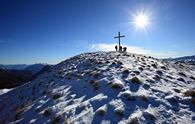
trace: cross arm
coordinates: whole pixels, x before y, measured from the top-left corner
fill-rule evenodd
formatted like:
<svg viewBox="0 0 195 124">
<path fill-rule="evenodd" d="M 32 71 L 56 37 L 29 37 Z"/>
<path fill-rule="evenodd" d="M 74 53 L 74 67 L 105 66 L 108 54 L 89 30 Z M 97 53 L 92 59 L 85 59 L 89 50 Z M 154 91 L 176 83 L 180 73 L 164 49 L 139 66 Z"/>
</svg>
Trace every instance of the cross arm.
<svg viewBox="0 0 195 124">
<path fill-rule="evenodd" d="M 119 36 L 121 37 L 125 37 L 125 35 L 121 35 L 123 36 Z"/>
<path fill-rule="evenodd" d="M 118 38 L 125 37 L 125 35 L 120 36 L 115 37 L 113 38 Z"/>
</svg>

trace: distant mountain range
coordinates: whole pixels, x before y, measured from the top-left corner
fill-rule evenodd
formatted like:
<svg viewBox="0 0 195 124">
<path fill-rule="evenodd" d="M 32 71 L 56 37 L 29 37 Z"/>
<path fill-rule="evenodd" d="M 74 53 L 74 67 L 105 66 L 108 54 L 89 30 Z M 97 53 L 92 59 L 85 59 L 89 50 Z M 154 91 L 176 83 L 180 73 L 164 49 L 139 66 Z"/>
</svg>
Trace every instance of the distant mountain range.
<svg viewBox="0 0 195 124">
<path fill-rule="evenodd" d="M 25 68 L 23 69 L 31 72 L 34 74 L 38 72 L 44 67 L 47 65 L 45 64 L 40 64 L 42 63 L 38 64 L 29 65 Z"/>
<path fill-rule="evenodd" d="M 41 70 L 46 64 L 38 63 L 36 64 L 30 64 L 32 65 L 24 64 L 15 64 L 11 65 L 13 64 L 6 65 L 0 64 L 0 68 L 3 69 L 7 69 L 11 70 L 9 69 L 20 70 L 29 70 L 35 73 Z"/>
<path fill-rule="evenodd" d="M 26 68 L 28 66 L 30 65 L 24 64 L 16 64 L 10 65 L 12 64 L 6 65 L 0 64 L 0 68 L 3 69 L 11 69 L 22 70 Z"/>
<path fill-rule="evenodd" d="M 187 56 L 175 58 L 169 58 L 169 60 L 176 61 L 189 62 L 195 62 L 195 55 L 191 56 Z"/>
<path fill-rule="evenodd" d="M 47 71 L 51 66 L 52 65 L 40 64 L 27 65 L 25 64 L 21 64 L 17 65 L 1 65 L 0 70 L 0 89 L 9 88 L 11 88 L 22 85 L 23 84 L 34 79 L 39 75 Z"/>
</svg>

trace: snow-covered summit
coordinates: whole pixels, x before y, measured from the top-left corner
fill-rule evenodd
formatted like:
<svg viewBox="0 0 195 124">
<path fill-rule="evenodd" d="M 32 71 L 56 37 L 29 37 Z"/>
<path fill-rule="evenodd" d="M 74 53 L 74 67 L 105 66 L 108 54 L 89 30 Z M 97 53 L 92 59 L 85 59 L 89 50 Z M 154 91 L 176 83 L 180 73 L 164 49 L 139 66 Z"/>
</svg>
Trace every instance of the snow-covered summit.
<svg viewBox="0 0 195 124">
<path fill-rule="evenodd" d="M 0 123 L 19 123 L 23 124 L 30 123 L 62 123 L 66 124 L 73 123 L 84 123 L 88 124 L 93 123 L 97 124 L 102 123 L 106 124 L 113 123 L 118 123 L 123 124 L 130 123 L 134 124 L 139 123 L 187 123 L 185 124 L 195 123 L 195 75 L 195 66 L 183 64 L 181 63 L 177 64 L 167 61 L 130 53 L 108 52 L 97 52 L 95 53 L 88 53 L 79 55 L 66 60 L 52 67 L 51 70 L 39 76 L 37 79 L 0 96 Z"/>
</svg>

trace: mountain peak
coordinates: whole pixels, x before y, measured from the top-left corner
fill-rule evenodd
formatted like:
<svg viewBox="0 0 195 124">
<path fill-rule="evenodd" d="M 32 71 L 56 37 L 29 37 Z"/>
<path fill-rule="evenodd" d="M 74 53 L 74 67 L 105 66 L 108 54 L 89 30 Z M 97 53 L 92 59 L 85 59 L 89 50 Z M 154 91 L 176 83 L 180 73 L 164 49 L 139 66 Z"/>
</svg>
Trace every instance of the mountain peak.
<svg viewBox="0 0 195 124">
<path fill-rule="evenodd" d="M 195 117 L 194 113 L 195 109 L 194 104 L 194 95 L 195 69 L 194 65 L 177 64 L 147 56 L 123 52 L 97 52 L 93 53 L 87 53 L 78 55 L 64 61 L 54 66 L 47 72 L 41 75 L 33 81 L 30 82 L 7 93 L 0 96 L 1 103 L 0 106 L 0 122 L 5 123 L 13 122 L 16 123 L 93 123 L 174 123 L 193 123 Z"/>
</svg>

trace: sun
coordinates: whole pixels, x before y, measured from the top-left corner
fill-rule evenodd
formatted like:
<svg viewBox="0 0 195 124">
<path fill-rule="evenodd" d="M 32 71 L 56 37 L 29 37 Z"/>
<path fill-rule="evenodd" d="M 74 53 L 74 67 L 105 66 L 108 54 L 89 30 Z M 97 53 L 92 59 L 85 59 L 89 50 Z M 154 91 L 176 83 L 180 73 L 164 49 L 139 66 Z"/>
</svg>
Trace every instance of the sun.
<svg viewBox="0 0 195 124">
<path fill-rule="evenodd" d="M 143 28 L 147 26 L 149 22 L 148 18 L 144 15 L 139 15 L 135 17 L 135 20 L 134 20 L 137 27 Z"/>
<path fill-rule="evenodd" d="M 147 15 L 143 13 L 139 13 L 139 14 L 134 15 L 133 20 L 133 24 L 136 28 L 137 29 L 141 29 L 145 30 L 146 28 L 147 27 L 148 27 L 150 23 L 150 19 L 148 15 L 147 17 Z"/>
</svg>

